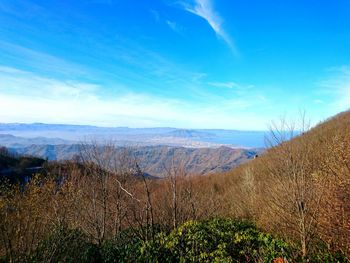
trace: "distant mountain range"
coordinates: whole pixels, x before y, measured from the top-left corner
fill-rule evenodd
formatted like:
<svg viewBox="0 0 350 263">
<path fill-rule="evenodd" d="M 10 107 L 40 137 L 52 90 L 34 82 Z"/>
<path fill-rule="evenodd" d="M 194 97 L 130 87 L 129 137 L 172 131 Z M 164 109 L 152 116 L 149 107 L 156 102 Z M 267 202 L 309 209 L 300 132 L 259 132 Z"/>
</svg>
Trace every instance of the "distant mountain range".
<svg viewBox="0 0 350 263">
<path fill-rule="evenodd" d="M 153 176 L 162 177 L 166 175 L 166 170 L 173 164 L 179 167 L 183 167 L 187 174 L 203 174 L 227 171 L 252 158 L 263 150 L 265 133 L 258 131 L 213 130 L 163 128 L 130 128 L 124 127 L 110 128 L 90 126 L 45 124 L 0 124 L 0 146 L 5 146 L 13 152 L 23 155 L 35 156 L 51 160 L 68 160 L 79 154 L 82 143 L 87 144 L 94 142 L 102 145 L 107 142 L 114 142 L 119 152 L 125 147 L 132 149 L 132 154 L 136 156 L 145 172 Z"/>
<path fill-rule="evenodd" d="M 225 146 L 237 148 L 262 148 L 265 146 L 264 141 L 265 131 L 246 131 L 230 130 L 208 129 L 188 129 L 166 128 L 135 128 L 119 127 L 115 128 L 80 125 L 46 124 L 39 123 L 29 124 L 18 124 L 0 124 L 0 144 L 13 147 L 12 143 L 17 143 L 22 146 L 27 146 L 33 144 L 51 144 L 55 145 L 62 144 L 74 144 L 93 140 L 99 142 L 112 141 L 121 146 L 128 145 L 153 146 L 158 145 L 167 146 L 190 147 L 216 147 Z M 23 138 L 12 138 L 6 135 L 18 136 Z"/>
<path fill-rule="evenodd" d="M 229 170 L 252 158 L 262 150 L 244 149 L 236 149 L 222 146 L 217 148 L 189 148 L 181 147 L 159 146 L 140 146 L 136 147 L 131 147 L 128 152 L 137 158 L 140 166 L 147 174 L 158 177 L 163 177 L 167 175 L 167 170 L 173 167 L 183 168 L 186 173 L 199 175 L 218 172 L 224 172 Z M 34 156 L 44 158 L 51 160 L 69 160 L 80 154 L 81 145 L 71 144 L 73 145 L 33 145 L 20 148 L 9 148 L 11 151 L 23 156 Z M 124 153 L 125 147 L 117 147 L 116 154 Z"/>
</svg>

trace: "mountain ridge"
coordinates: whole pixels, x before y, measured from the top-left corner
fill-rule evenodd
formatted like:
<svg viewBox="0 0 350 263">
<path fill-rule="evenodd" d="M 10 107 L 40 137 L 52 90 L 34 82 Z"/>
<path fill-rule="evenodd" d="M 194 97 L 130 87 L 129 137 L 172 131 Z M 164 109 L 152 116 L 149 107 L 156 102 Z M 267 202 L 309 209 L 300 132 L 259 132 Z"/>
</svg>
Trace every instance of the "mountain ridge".
<svg viewBox="0 0 350 263">
<path fill-rule="evenodd" d="M 216 148 L 192 148 L 164 146 L 151 146 L 123 147 L 115 147 L 117 155 L 124 154 L 126 149 L 134 157 L 138 160 L 140 167 L 147 173 L 156 177 L 165 177 L 167 170 L 170 166 L 182 166 L 187 174 L 198 175 L 202 175 L 212 173 L 226 172 L 235 167 L 254 158 L 254 156 L 262 152 L 262 149 L 236 149 L 224 146 Z M 19 155 L 39 157 L 51 161 L 61 161 L 70 160 L 80 155 L 82 149 L 82 145 L 74 144 L 69 145 L 32 145 L 25 147 L 9 148 L 10 151 Z M 84 148 L 92 149 L 93 145 L 84 145 Z"/>
<path fill-rule="evenodd" d="M 32 138 L 41 137 L 59 139 L 70 141 L 73 143 L 95 140 L 99 142 L 113 141 L 120 145 L 126 144 L 141 145 L 162 145 L 192 147 L 219 147 L 222 145 L 239 148 L 264 148 L 264 143 L 265 131 L 245 131 L 217 129 L 182 129 L 165 127 L 161 128 L 139 128 L 117 127 L 102 127 L 82 125 L 50 124 L 8 124 L 0 123 L 0 134 L 10 134 L 17 137 Z M 0 145 L 3 143 L 0 138 Z"/>
</svg>

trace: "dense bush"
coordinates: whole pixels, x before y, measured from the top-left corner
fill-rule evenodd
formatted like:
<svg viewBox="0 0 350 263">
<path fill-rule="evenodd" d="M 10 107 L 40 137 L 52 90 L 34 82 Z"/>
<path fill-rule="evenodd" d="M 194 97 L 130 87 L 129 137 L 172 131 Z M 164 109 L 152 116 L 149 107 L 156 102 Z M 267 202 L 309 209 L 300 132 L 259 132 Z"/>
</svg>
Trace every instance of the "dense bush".
<svg viewBox="0 0 350 263">
<path fill-rule="evenodd" d="M 98 246 L 90 242 L 84 234 L 77 230 L 71 230 L 64 227 L 58 227 L 45 239 L 40 243 L 38 247 L 33 253 L 27 260 L 31 262 L 90 262 L 88 263 L 96 262 L 100 262 L 101 260 Z"/>
<path fill-rule="evenodd" d="M 173 231 L 168 236 L 161 232 L 154 241 L 145 243 L 141 251 L 142 259 L 147 260 L 161 262 L 256 262 L 260 261 L 269 262 L 278 257 L 288 257 L 290 254 L 290 249 L 286 243 L 280 240 L 273 238 L 271 235 L 260 232 L 255 226 L 247 222 L 225 219 L 215 219 L 206 221 L 189 221 Z"/>
<path fill-rule="evenodd" d="M 29 255 L 16 255 L 16 261 L 23 262 L 103 262 L 107 263 L 120 262 L 259 262 L 271 262 L 274 258 L 281 257 L 289 258 L 290 249 L 286 243 L 258 230 L 255 226 L 247 222 L 227 219 L 213 219 L 205 221 L 189 221 L 169 233 L 165 232 L 158 232 L 152 240 L 144 240 L 131 229 L 121 232 L 118 236 L 99 245 L 90 241 L 88 237 L 78 230 L 72 230 L 65 227 L 59 227 L 39 243 L 38 247 Z M 0 261 L 7 262 L 6 257 Z"/>
<path fill-rule="evenodd" d="M 15 262 L 84 262 L 88 263 L 101 262 L 105 263 L 126 262 L 272 262 L 276 259 L 283 260 L 290 260 L 287 262 L 300 262 L 308 259 L 294 258 L 298 249 L 294 249 L 285 242 L 259 230 L 251 222 L 229 219 L 213 219 L 202 221 L 189 221 L 169 232 L 158 231 L 151 240 L 144 240 L 139 234 L 139 229 L 128 229 L 121 232 L 118 236 L 99 245 L 91 241 L 87 236 L 77 229 L 72 230 L 62 226 L 57 228 L 41 241 L 35 250 L 29 255 L 12 255 Z M 309 257 L 308 262 L 347 262 L 342 253 L 330 254 L 328 250 L 320 245 L 320 250 Z M 0 262 L 9 262 L 8 257 L 0 258 Z"/>
<path fill-rule="evenodd" d="M 118 236 L 111 240 L 104 242 L 100 248 L 101 258 L 102 258 L 102 262 L 106 263 L 129 262 L 137 262 L 139 258 L 140 253 L 140 249 L 142 245 L 142 240 L 132 229 L 128 229 L 121 232 Z"/>
</svg>

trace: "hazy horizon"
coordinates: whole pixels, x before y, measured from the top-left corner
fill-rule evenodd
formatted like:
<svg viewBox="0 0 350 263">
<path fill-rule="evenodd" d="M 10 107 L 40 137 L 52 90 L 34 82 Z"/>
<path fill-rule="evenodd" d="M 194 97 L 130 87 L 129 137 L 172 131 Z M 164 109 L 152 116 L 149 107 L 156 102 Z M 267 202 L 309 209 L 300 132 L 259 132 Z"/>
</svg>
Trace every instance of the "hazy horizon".
<svg viewBox="0 0 350 263">
<path fill-rule="evenodd" d="M 258 130 L 236 129 L 214 128 L 196 128 L 186 127 L 164 126 L 148 126 L 150 127 L 137 126 L 131 127 L 133 126 L 107 126 L 86 124 L 66 123 L 60 123 L 40 122 L 0 122 L 0 125 L 44 125 L 71 126 L 84 126 L 100 128 L 114 128 L 119 129 L 117 128 L 136 129 L 166 129 L 187 130 L 220 130 L 235 131 L 256 132 L 267 132 L 268 130 L 268 126 L 266 129 Z"/>
</svg>

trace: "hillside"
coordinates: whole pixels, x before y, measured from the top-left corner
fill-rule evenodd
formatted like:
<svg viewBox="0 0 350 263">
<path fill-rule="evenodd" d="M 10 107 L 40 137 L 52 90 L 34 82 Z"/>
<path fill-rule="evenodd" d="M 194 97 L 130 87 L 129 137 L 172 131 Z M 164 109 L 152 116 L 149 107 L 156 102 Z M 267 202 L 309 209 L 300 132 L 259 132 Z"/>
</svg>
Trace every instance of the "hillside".
<svg viewBox="0 0 350 263">
<path fill-rule="evenodd" d="M 35 262 L 36 257 L 42 260 L 51 255 L 65 260 L 67 256 L 86 262 L 93 257 L 98 263 L 100 258 L 112 263 L 127 259 L 136 262 L 144 262 L 145 257 L 160 262 L 169 261 L 208 262 L 216 261 L 223 262 L 331 262 L 350 262 L 350 112 L 344 112 L 309 130 L 302 126 L 282 122 L 282 126 L 276 126 L 270 139 L 273 146 L 254 159 L 224 173 L 214 173 L 207 176 L 189 176 L 181 171 L 181 163 L 171 162 L 172 166 L 165 179 L 153 180 L 139 175 L 143 171 L 134 159 L 124 155 L 115 158 L 115 148 L 98 146 L 92 149 L 87 144 L 85 154 L 79 162 L 53 163 L 47 170 L 46 180 L 29 182 L 25 190 L 11 189 L 1 199 L 3 209 L 0 236 L 4 246 L 0 250 L 2 258 L 25 258 L 29 262 Z M 213 165 L 221 160 L 230 161 L 229 156 L 249 156 L 249 152 L 224 147 L 213 149 L 200 149 L 202 158 L 195 157 L 198 149 L 162 147 L 135 148 L 133 154 L 141 160 L 159 166 L 158 162 L 165 163 L 175 155 L 190 156 L 186 165 L 190 167 L 199 164 Z"/>
<path fill-rule="evenodd" d="M 37 137 L 32 137 L 28 138 L 16 136 L 9 134 L 0 134 L 0 145 L 7 147 L 17 148 L 26 146 L 35 145 L 46 145 L 50 144 L 54 145 L 65 144 L 72 144 L 72 142 L 58 138 Z"/>
<path fill-rule="evenodd" d="M 227 171 L 251 159 L 263 150 L 255 149 L 235 149 L 227 147 L 211 148 L 189 148 L 179 147 L 157 146 L 141 146 L 139 147 L 130 147 L 130 154 L 136 157 L 140 165 L 145 172 L 153 176 L 162 177 L 167 176 L 167 169 L 173 166 L 182 167 L 185 173 L 195 175 L 200 175 Z M 14 152 L 20 155 L 26 155 L 35 156 L 50 160 L 69 160 L 80 154 L 81 145 L 32 145 L 21 148 L 9 148 Z M 117 147 L 115 155 L 119 155 L 123 154 L 125 147 Z"/>
<path fill-rule="evenodd" d="M 220 193 L 217 200 L 228 202 L 223 205 L 221 214 L 227 214 L 251 219 L 263 228 L 294 241 L 300 249 L 302 255 L 317 253 L 317 243 L 321 241 L 332 250 L 350 255 L 350 124 L 350 111 L 341 113 L 294 138 L 289 141 L 285 141 L 285 133 L 275 130 L 271 140 L 274 144 L 279 143 L 276 147 L 269 149 L 258 158 L 233 170 L 226 174 L 213 176 L 209 179 L 211 184 L 220 185 Z M 287 130 L 288 126 L 282 125 L 280 131 Z M 303 130 L 301 126 L 293 126 L 299 128 Z M 236 200 L 230 203 L 229 200 Z"/>
<path fill-rule="evenodd" d="M 23 182 L 28 179 L 31 175 L 41 170 L 41 168 L 46 160 L 34 157 L 18 156 L 12 154 L 5 148 L 0 148 L 0 185 L 4 180 L 8 180 L 13 183 L 16 182 Z"/>
</svg>

